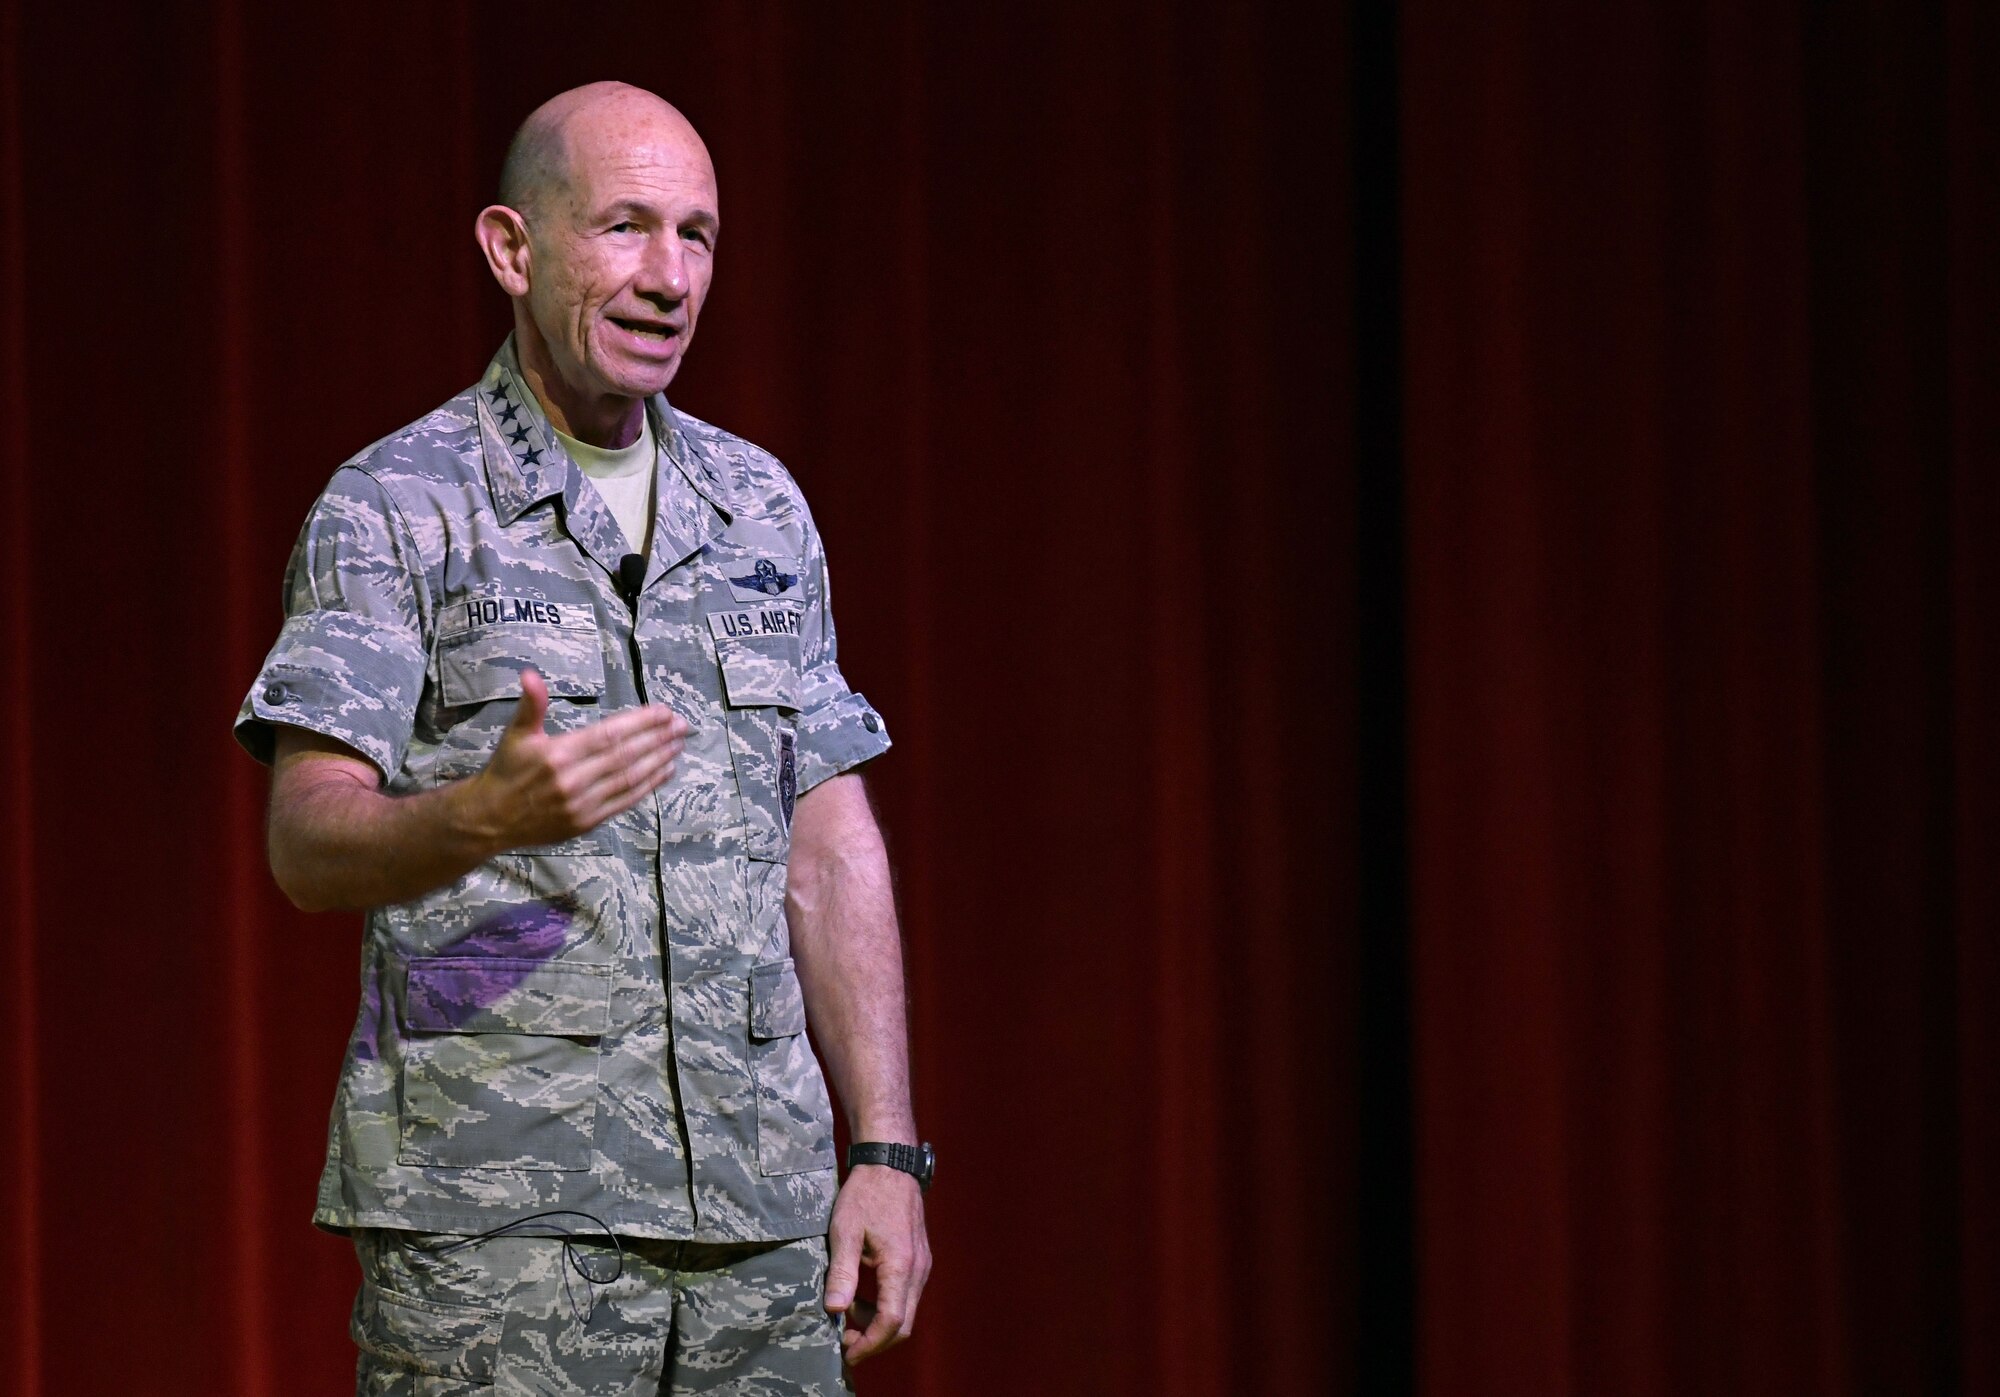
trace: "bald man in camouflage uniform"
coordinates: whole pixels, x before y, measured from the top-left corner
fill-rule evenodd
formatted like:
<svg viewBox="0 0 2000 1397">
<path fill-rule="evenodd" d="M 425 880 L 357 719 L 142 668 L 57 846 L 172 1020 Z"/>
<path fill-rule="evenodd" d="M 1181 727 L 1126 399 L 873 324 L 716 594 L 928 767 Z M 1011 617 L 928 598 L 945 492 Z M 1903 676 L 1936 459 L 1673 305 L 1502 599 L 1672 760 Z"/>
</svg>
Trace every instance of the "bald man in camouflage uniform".
<svg viewBox="0 0 2000 1397">
<path fill-rule="evenodd" d="M 917 1176 L 867 1163 L 838 1183 L 828 1091 L 805 1030 L 810 1023 L 860 1140 L 917 1146 L 908 1093 L 900 953 L 881 842 L 855 769 L 890 745 L 882 720 L 837 667 L 825 555 L 797 484 L 769 453 L 670 407 L 665 397 L 708 288 L 718 224 L 714 171 L 694 130 L 658 97 L 612 83 L 560 95 L 530 117 L 511 149 L 500 202 L 479 215 L 479 243 L 515 308 L 515 330 L 477 385 L 341 466 L 310 515 L 287 573 L 285 625 L 237 720 L 243 745 L 274 766 L 269 849 L 278 882 L 301 908 L 367 907 L 360 1013 L 339 1084 L 315 1222 L 354 1234 L 364 1276 L 353 1319 L 360 1393 L 824 1393 L 846 1390 L 845 1367 L 907 1335 L 930 1264 Z M 648 458 L 641 518 L 578 462 L 619 452 Z M 871 1315 L 854 1297 L 860 1266 L 875 1268 L 880 1305 Z"/>
</svg>

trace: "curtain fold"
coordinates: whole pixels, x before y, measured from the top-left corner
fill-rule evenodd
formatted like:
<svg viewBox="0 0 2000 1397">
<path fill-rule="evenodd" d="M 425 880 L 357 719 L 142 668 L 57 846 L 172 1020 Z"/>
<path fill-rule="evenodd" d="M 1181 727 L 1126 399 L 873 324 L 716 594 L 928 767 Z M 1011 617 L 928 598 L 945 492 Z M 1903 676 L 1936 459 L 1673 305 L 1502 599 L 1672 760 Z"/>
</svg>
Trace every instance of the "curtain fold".
<svg viewBox="0 0 2000 1397">
<path fill-rule="evenodd" d="M 1992 246 L 1991 54 L 1971 8 L 1649 6 L 1405 5 L 1403 14 L 1407 386 L 1421 1368 L 1425 1392 L 1973 1392 L 1991 1368 L 1992 1053 L 1979 989 L 1991 989 L 1991 758 L 1980 699 L 1990 695 L 1991 402 L 1993 385 Z"/>
<path fill-rule="evenodd" d="M 2000 1037 L 1992 1007 L 2000 1002 L 2000 891 L 1991 872 L 1993 851 L 2000 845 L 2000 752 L 1991 717 L 2000 709 L 2000 577 L 1992 542 L 2000 533 L 2000 421 L 1991 408 L 2000 398 L 2000 263 L 1993 256 L 1995 231 L 2000 229 L 2000 16 L 1989 6 L 1958 0 L 1945 14 L 1947 167 L 1948 422 L 1952 774 L 1950 821 L 1955 997 L 1955 1243 L 1956 1293 L 1942 1298 L 1957 1316 L 1958 1381 L 1964 1393 L 2000 1389 L 2000 1225 L 1993 1184 L 2000 1171 Z"/>
<path fill-rule="evenodd" d="M 32 709 L 18 700 L 9 707 L 0 757 L 7 795 L 5 884 L 7 1091 L 11 1106 L 0 1114 L 0 1151 L 13 1162 L 1 1215 L 8 1232 L 6 1273 L 17 1300 L 0 1318 L 0 1343 L 10 1388 L 25 1397 L 41 1397 L 45 1308 L 41 1274 L 42 1110 L 41 1010 L 36 939 L 27 931 L 38 923 L 33 798 L 35 767 Z M 28 451 L 31 419 L 28 400 L 27 259 L 23 197 L 26 186 L 27 115 L 20 50 L 22 16 L 15 0 L 0 7 L 0 425 L 0 467 L 5 471 L 4 528 L 6 670 L 15 694 L 30 693 L 38 673 L 31 640 L 32 601 L 30 557 Z"/>
</svg>

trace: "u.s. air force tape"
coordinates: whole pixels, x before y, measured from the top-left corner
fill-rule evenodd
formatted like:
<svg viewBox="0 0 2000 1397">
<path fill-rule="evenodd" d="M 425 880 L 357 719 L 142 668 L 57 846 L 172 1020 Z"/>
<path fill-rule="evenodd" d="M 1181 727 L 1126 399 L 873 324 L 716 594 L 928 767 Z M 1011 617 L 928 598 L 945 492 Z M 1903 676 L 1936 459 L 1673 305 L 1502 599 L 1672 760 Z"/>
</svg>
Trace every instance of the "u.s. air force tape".
<svg viewBox="0 0 2000 1397">
<path fill-rule="evenodd" d="M 786 606 L 764 606 L 709 613 L 708 620 L 713 636 L 718 640 L 732 640 L 774 635 L 795 635 L 799 633 L 802 612 L 799 608 Z"/>
</svg>

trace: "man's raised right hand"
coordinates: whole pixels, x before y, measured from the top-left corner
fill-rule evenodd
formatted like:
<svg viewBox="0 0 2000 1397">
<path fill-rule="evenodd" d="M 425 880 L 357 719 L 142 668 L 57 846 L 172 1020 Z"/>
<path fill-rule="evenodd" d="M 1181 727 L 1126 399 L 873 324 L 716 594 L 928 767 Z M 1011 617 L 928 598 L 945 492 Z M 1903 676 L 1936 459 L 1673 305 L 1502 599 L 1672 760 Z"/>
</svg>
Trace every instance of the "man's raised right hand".
<svg viewBox="0 0 2000 1397">
<path fill-rule="evenodd" d="M 635 805 L 671 777 L 690 728 L 685 719 L 665 704 L 648 704 L 621 712 L 576 731 L 552 736 L 543 729 L 549 701 L 546 683 L 530 668 L 521 674 L 522 698 L 488 765 L 471 779 L 468 793 L 484 830 L 498 850 L 558 842 L 583 834 Z"/>
</svg>

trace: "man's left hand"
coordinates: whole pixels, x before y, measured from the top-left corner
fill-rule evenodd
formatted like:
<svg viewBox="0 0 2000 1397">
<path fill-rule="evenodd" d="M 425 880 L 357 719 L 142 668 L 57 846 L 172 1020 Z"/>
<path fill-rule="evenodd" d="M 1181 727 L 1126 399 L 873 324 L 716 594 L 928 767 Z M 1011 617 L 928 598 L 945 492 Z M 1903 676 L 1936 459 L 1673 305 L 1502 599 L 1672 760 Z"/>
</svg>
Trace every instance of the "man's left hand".
<svg viewBox="0 0 2000 1397">
<path fill-rule="evenodd" d="M 922 1197 L 915 1177 L 883 1165 L 856 1165 L 837 1196 L 829 1229 L 829 1264 L 825 1302 L 827 1311 L 844 1316 L 852 1311 L 865 1328 L 845 1327 L 842 1338 L 845 1360 L 853 1365 L 909 1336 L 932 1261 L 925 1228 Z M 861 1264 L 875 1270 L 877 1299 L 871 1316 L 867 1303 L 854 1300 Z"/>
</svg>

